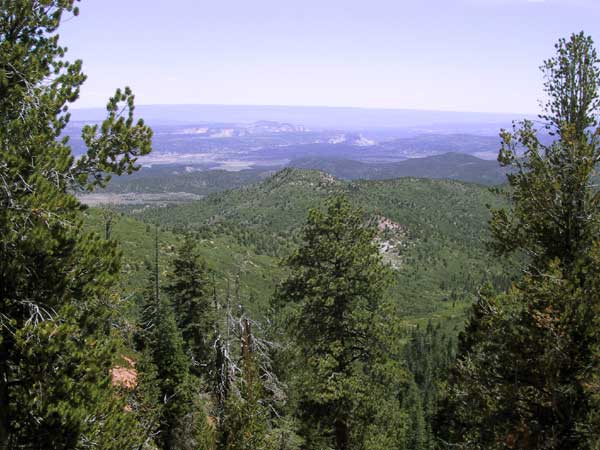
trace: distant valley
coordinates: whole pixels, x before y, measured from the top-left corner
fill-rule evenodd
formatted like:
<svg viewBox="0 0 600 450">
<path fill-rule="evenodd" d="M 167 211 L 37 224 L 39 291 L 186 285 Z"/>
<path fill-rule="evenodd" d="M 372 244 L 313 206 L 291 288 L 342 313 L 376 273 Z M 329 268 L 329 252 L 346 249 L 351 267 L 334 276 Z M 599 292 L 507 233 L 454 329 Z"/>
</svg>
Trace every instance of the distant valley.
<svg viewBox="0 0 600 450">
<path fill-rule="evenodd" d="M 164 120 L 154 126 L 153 149 L 151 154 L 141 158 L 142 170 L 130 176 L 115 178 L 107 190 L 84 197 L 87 203 L 157 204 L 196 200 L 206 195 L 255 183 L 286 167 L 321 170 L 344 180 L 377 180 L 410 176 L 437 179 L 449 179 L 486 185 L 503 184 L 506 179 L 505 172 L 495 160 L 500 144 L 498 134 L 470 134 L 486 127 L 480 123 L 463 123 L 428 129 L 418 126 L 348 128 L 344 129 L 312 127 L 303 124 L 270 120 L 259 120 L 248 122 L 172 122 Z M 76 154 L 82 154 L 84 147 L 79 135 L 83 121 L 72 123 L 68 130 Z"/>
<path fill-rule="evenodd" d="M 176 125 L 162 125 L 154 127 L 153 152 L 142 159 L 143 164 L 192 164 L 200 168 L 210 169 L 238 170 L 259 166 L 274 166 L 281 167 L 296 159 L 305 158 L 341 158 L 365 162 L 378 163 L 395 162 L 411 158 L 418 158 L 452 152 L 468 154 L 485 159 L 495 159 L 499 145 L 498 135 L 477 135 L 462 133 L 440 133 L 414 134 L 415 130 L 397 129 L 383 131 L 373 130 L 314 130 L 301 125 L 279 122 L 259 121 L 245 124 L 233 123 L 200 123 L 192 126 Z M 83 123 L 75 123 L 67 130 L 76 153 L 81 154 L 85 150 L 79 134 Z"/>
<path fill-rule="evenodd" d="M 208 195 L 253 184 L 268 178 L 278 171 L 282 167 L 258 167 L 236 171 L 218 169 L 210 170 L 188 165 L 174 164 L 148 166 L 131 175 L 114 178 L 106 189 L 82 195 L 81 199 L 87 204 L 94 205 L 107 203 L 116 204 L 163 204 L 184 202 L 196 200 Z M 306 157 L 293 160 L 284 166 L 301 169 L 313 169 L 330 174 L 342 180 L 382 180 L 406 177 L 455 180 L 483 185 L 498 185 L 506 182 L 506 171 L 495 161 L 483 160 L 470 155 L 455 153 L 410 159 L 386 164 L 362 162 L 343 158 L 327 157 Z"/>
<path fill-rule="evenodd" d="M 342 159 L 367 163 L 382 164 L 449 153 L 463 153 L 483 159 L 495 160 L 500 143 L 498 135 L 499 129 L 510 127 L 513 119 L 521 119 L 520 115 L 350 108 L 264 106 L 186 105 L 156 105 L 136 107 L 137 112 L 151 124 L 154 132 L 152 153 L 141 160 L 144 165 L 189 165 L 199 170 L 218 169 L 233 171 L 259 167 L 283 168 L 298 159 Z M 71 139 L 75 154 L 81 154 L 85 149 L 79 134 L 82 126 L 87 123 L 98 123 L 105 114 L 101 109 L 73 110 L 73 120 L 66 131 Z"/>
</svg>

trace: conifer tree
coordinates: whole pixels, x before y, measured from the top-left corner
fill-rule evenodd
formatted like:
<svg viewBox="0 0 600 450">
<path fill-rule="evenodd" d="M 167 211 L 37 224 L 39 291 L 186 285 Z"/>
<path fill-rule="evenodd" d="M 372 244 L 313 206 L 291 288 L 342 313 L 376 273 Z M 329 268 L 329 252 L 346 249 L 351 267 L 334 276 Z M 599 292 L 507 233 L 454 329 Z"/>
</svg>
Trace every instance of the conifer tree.
<svg viewBox="0 0 600 450">
<path fill-rule="evenodd" d="M 140 316 L 140 334 L 141 348 L 146 364 L 146 375 L 149 379 L 145 389 L 154 392 L 157 397 L 154 401 L 159 405 L 157 430 L 155 440 L 163 450 L 182 450 L 193 447 L 199 428 L 195 428 L 192 419 L 194 415 L 194 394 L 198 392 L 189 372 L 190 365 L 184 349 L 184 342 L 176 321 L 173 306 L 167 297 L 161 293 L 160 282 L 158 226 L 155 226 L 155 260 L 152 269 L 148 274 L 148 280 L 142 301 Z M 148 405 L 153 404 L 152 400 L 148 399 Z"/>
<path fill-rule="evenodd" d="M 369 410 L 362 403 L 367 399 L 370 383 L 369 371 L 375 366 L 383 346 L 377 326 L 388 273 L 379 256 L 374 240 L 376 230 L 366 224 L 362 212 L 352 208 L 346 199 L 341 197 L 328 200 L 325 211 L 317 209 L 311 210 L 303 234 L 303 245 L 286 261 L 291 273 L 279 290 L 274 303 L 280 308 L 288 308 L 289 326 L 293 337 L 292 344 L 297 350 L 297 369 L 301 374 L 296 379 L 295 387 L 299 392 L 298 408 L 308 448 L 335 448 L 339 450 L 362 447 L 365 436 L 363 430 L 370 419 L 360 416 L 359 411 Z"/>
<path fill-rule="evenodd" d="M 542 145 L 531 122 L 525 121 L 511 132 L 503 131 L 499 162 L 514 169 L 509 176 L 511 209 L 494 211 L 491 223 L 494 249 L 502 256 L 517 252 L 525 262 L 525 276 L 504 294 L 482 293 L 460 343 L 458 363 L 451 374 L 449 396 L 441 417 L 442 438 L 462 448 L 592 449 L 600 433 L 592 421 L 598 406 L 594 398 L 594 377 L 600 369 L 600 358 L 597 352 L 598 336 L 594 319 L 600 305 L 599 297 L 598 244 L 600 214 L 597 191 L 593 186 L 595 167 L 600 160 L 600 150 L 597 140 L 598 87 L 600 83 L 600 63 L 591 39 L 580 33 L 558 42 L 555 56 L 543 64 L 548 98 L 545 115 L 541 116 L 555 141 L 549 145 Z"/>
<path fill-rule="evenodd" d="M 423 450 L 427 449 L 427 439 L 426 426 L 424 414 L 424 408 L 420 391 L 414 382 L 411 382 L 408 387 L 402 398 L 402 406 L 408 413 L 409 424 L 408 425 L 408 435 L 406 441 L 406 448 L 417 450 Z"/>
<path fill-rule="evenodd" d="M 157 440 L 164 450 L 178 450 L 184 448 L 180 443 L 187 438 L 181 434 L 186 421 L 193 411 L 193 394 L 195 390 L 190 378 L 188 361 L 183 348 L 183 340 L 176 323 L 171 305 L 165 300 L 160 300 L 157 309 L 157 318 L 146 338 L 146 349 L 156 369 L 156 377 L 159 389 L 161 408 Z"/>
<path fill-rule="evenodd" d="M 210 276 L 205 262 L 196 251 L 196 244 L 194 238 L 191 234 L 186 234 L 173 262 L 173 268 L 167 280 L 166 290 L 173 302 L 177 323 L 182 333 L 186 349 L 190 355 L 192 372 L 198 376 L 204 376 L 210 378 L 208 372 L 214 365 L 214 352 L 213 348 L 215 317 Z"/>
<path fill-rule="evenodd" d="M 76 161 L 67 140 L 62 134 L 69 121 L 68 105 L 76 100 L 85 77 L 81 71 L 81 61 L 70 63 L 64 59 L 65 49 L 59 45 L 57 32 L 64 14 L 78 14 L 73 0 L 2 0 L 0 11 L 0 448 L 82 448 L 94 442 L 102 448 L 133 448 L 139 440 L 134 416 L 125 412 L 123 403 L 110 388 L 109 370 L 115 348 L 110 330 L 117 296 L 113 289 L 119 270 L 120 259 L 115 244 L 82 230 L 81 206 L 72 192 L 106 185 L 111 173 L 120 174 L 137 170 L 136 159 L 150 151 L 151 130 L 140 121 L 134 122 L 134 98 L 130 89 L 118 90 L 108 103 L 106 120 L 100 125 L 83 127 L 82 137 L 88 151 Z"/>
</svg>

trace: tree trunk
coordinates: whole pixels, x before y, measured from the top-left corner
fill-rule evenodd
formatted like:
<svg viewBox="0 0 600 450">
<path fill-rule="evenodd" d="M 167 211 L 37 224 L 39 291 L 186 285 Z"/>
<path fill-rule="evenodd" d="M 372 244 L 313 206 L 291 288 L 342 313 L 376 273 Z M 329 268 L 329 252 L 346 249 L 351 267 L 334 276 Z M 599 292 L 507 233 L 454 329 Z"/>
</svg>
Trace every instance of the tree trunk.
<svg viewBox="0 0 600 450">
<path fill-rule="evenodd" d="M 349 431 L 346 419 L 344 418 L 337 418 L 334 423 L 335 434 L 336 446 L 336 450 L 348 450 L 349 436 Z"/>
</svg>

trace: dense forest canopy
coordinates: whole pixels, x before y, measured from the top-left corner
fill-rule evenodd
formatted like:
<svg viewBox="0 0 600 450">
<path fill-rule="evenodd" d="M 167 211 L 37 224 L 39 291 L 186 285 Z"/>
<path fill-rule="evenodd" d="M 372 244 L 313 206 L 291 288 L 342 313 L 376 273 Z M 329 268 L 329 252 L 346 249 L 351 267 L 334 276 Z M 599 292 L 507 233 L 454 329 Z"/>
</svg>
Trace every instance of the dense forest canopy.
<svg viewBox="0 0 600 450">
<path fill-rule="evenodd" d="M 498 159 L 509 184 L 494 189 L 458 181 L 413 178 L 346 181 L 316 170 L 286 169 L 258 177 L 255 184 L 213 194 L 193 202 L 166 207 L 87 208 L 76 195 L 107 187 L 113 174 L 121 178 L 140 169 L 139 158 L 152 151 L 152 130 L 136 117 L 132 89 L 117 89 L 107 104 L 105 121 L 81 129 L 86 151 L 76 158 L 64 130 L 85 79 L 81 61 L 69 62 L 57 36 L 62 22 L 79 14 L 75 0 L 1 0 L 0 31 L 0 449 L 321 450 L 400 449 L 600 449 L 600 231 L 599 196 L 595 182 L 599 153 L 597 124 L 600 63 L 592 40 L 582 32 L 557 41 L 554 56 L 542 64 L 547 98 L 540 131 L 527 119 L 502 132 Z"/>
</svg>

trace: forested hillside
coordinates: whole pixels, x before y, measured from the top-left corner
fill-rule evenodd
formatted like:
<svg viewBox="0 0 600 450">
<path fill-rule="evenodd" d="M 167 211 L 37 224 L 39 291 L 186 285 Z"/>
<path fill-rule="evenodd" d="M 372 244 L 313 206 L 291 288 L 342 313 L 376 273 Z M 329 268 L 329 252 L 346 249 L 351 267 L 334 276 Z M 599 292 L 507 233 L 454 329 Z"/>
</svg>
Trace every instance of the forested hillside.
<svg viewBox="0 0 600 450">
<path fill-rule="evenodd" d="M 278 323 L 286 314 L 273 314 L 271 303 L 277 287 L 289 274 L 285 261 L 303 241 L 302 230 L 310 208 L 322 208 L 331 197 L 343 195 L 354 205 L 363 206 L 362 219 L 376 230 L 374 243 L 390 273 L 383 297 L 387 315 L 383 322 L 386 345 L 394 346 L 396 362 L 406 360 L 408 371 L 394 382 L 407 395 L 398 413 L 407 417 L 402 439 L 407 442 L 418 438 L 431 445 L 433 437 L 430 425 L 437 404 L 438 388 L 454 355 L 457 335 L 480 286 L 489 283 L 500 290 L 507 286 L 511 275 L 491 258 L 485 248 L 488 237 L 489 204 L 501 206 L 502 198 L 485 187 L 457 182 L 409 178 L 383 181 L 344 182 L 322 172 L 293 169 L 286 169 L 261 182 L 251 186 L 212 195 L 200 201 L 159 208 L 92 208 L 86 213 L 88 226 L 102 233 L 109 229 L 110 237 L 118 242 L 123 250 L 123 291 L 136 300 L 126 312 L 129 321 L 134 325 L 147 284 L 148 270 L 153 268 L 157 243 L 159 279 L 172 277 L 171 269 L 185 234 L 193 236 L 196 255 L 205 262 L 208 270 L 206 280 L 213 287 L 210 296 L 218 305 L 216 321 L 227 327 L 226 314 L 245 314 L 257 321 Z M 257 330 L 261 338 L 279 335 L 275 328 L 268 332 Z M 417 428 L 414 435 L 408 431 L 412 422 Z M 292 374 L 285 372 L 278 375 L 284 380 Z M 288 359 L 287 351 L 279 358 Z"/>
<path fill-rule="evenodd" d="M 507 278 L 485 249 L 485 243 L 489 238 L 487 227 L 489 212 L 486 205 L 501 205 L 501 198 L 486 188 L 458 182 L 408 178 L 383 181 L 344 182 L 322 172 L 293 169 L 284 169 L 263 182 L 247 187 L 210 196 L 200 201 L 161 208 L 133 210 L 132 216 L 149 223 L 157 223 L 170 230 L 206 229 L 226 235 L 236 243 L 249 247 L 255 252 L 280 258 L 285 256 L 300 242 L 299 231 L 310 208 L 318 207 L 328 198 L 334 195 L 345 195 L 353 204 L 363 207 L 367 219 L 380 224 L 382 254 L 395 266 L 396 282 L 393 294 L 405 314 L 423 314 L 445 309 L 457 301 L 472 301 L 477 288 L 487 281 L 499 286 L 506 286 Z"/>
<path fill-rule="evenodd" d="M 402 177 L 414 177 L 438 179 L 449 179 L 486 185 L 499 185 L 506 182 L 506 171 L 495 161 L 485 160 L 463 153 L 444 153 L 446 154 L 418 158 L 414 158 L 399 162 L 381 163 L 367 163 L 341 158 L 337 159 L 317 158 L 305 158 L 293 160 L 289 163 L 290 167 L 322 170 L 342 179 L 390 179 Z"/>
<path fill-rule="evenodd" d="M 193 165 L 177 164 L 164 164 L 145 167 L 135 173 L 114 178 L 106 188 L 97 192 L 93 197 L 82 195 L 82 201 L 89 202 L 97 197 L 105 203 L 123 203 L 123 200 L 109 194 L 126 194 L 128 202 L 147 203 L 189 201 L 190 195 L 203 196 L 252 184 L 263 180 L 282 168 L 281 165 L 266 167 L 259 167 L 237 171 L 211 170 Z M 322 155 L 291 160 L 286 166 L 297 168 L 322 170 L 344 180 L 370 179 L 390 179 L 408 176 L 437 179 L 451 179 L 485 185 L 500 185 L 506 182 L 506 171 L 495 161 L 483 160 L 466 154 L 448 153 L 447 154 L 411 159 L 401 162 L 385 163 L 367 163 L 345 158 L 328 158 Z M 278 150 L 285 152 L 285 148 Z"/>
<path fill-rule="evenodd" d="M 208 170 L 197 170 L 193 166 L 171 165 L 159 165 L 151 167 L 144 167 L 138 172 L 126 176 L 116 177 L 103 192 L 112 193 L 133 193 L 137 194 L 152 193 L 178 193 L 182 192 L 200 195 L 206 195 L 251 184 L 270 176 L 275 171 L 265 168 L 240 170 L 242 171 Z"/>
<path fill-rule="evenodd" d="M 600 446 L 600 204 L 597 185 L 600 61 L 591 39 L 582 32 L 558 41 L 555 56 L 543 63 L 545 99 L 542 131 L 527 119 L 501 131 L 498 161 L 507 175 L 507 185 L 495 188 L 454 180 L 405 177 L 395 179 L 344 181 L 324 171 L 290 168 L 271 173 L 236 174 L 204 184 L 186 174 L 169 186 L 171 174 L 155 173 L 163 187 L 205 189 L 206 198 L 179 204 L 88 207 L 79 201 L 81 194 L 105 189 L 115 176 L 122 183 L 141 168 L 138 160 L 152 151 L 152 129 L 136 115 L 134 91 L 125 86 L 108 99 L 104 121 L 82 127 L 80 144 L 86 149 L 76 157 L 64 132 L 70 121 L 69 110 L 86 79 L 81 61 L 69 62 L 56 30 L 79 13 L 75 0 L 3 1 L 0 11 L 0 450 L 48 449 L 69 450 L 429 450 L 448 449 L 597 450 Z"/>
</svg>

